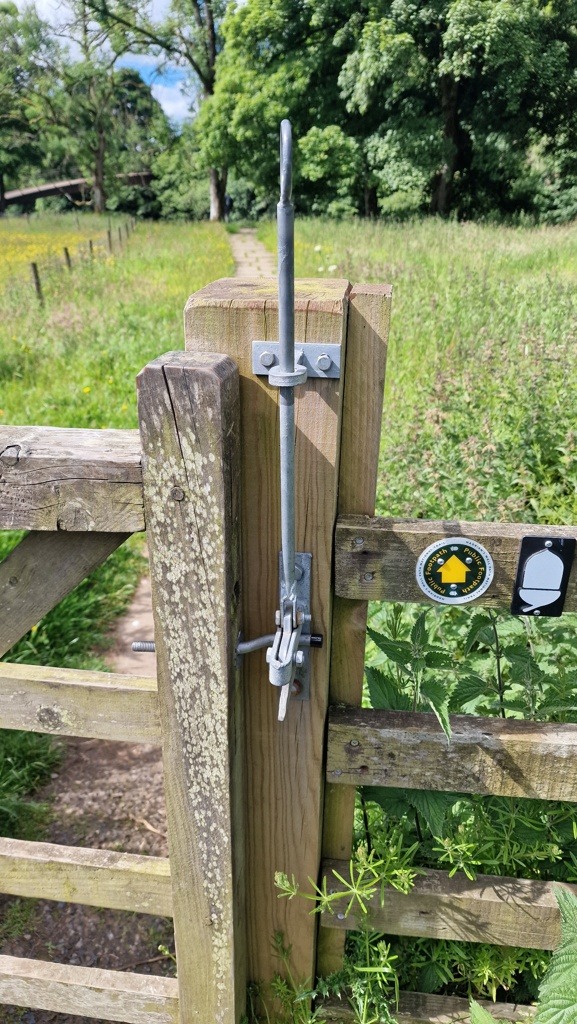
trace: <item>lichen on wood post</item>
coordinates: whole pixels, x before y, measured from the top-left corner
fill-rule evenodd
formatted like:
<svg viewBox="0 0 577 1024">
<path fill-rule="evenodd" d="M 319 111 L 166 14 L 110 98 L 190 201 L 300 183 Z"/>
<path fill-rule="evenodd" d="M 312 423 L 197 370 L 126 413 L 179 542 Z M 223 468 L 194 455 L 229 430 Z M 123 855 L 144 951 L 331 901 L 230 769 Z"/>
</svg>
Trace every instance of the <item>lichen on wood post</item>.
<svg viewBox="0 0 577 1024">
<path fill-rule="evenodd" d="M 244 1009 L 245 975 L 244 969 L 243 778 L 241 705 L 235 654 L 239 597 L 238 500 L 239 464 L 239 391 L 237 367 L 230 358 L 213 354 L 195 355 L 176 352 L 151 362 L 137 378 L 142 443 L 145 516 L 150 556 L 158 672 L 180 1006 L 180 1024 L 237 1024 Z"/>
</svg>

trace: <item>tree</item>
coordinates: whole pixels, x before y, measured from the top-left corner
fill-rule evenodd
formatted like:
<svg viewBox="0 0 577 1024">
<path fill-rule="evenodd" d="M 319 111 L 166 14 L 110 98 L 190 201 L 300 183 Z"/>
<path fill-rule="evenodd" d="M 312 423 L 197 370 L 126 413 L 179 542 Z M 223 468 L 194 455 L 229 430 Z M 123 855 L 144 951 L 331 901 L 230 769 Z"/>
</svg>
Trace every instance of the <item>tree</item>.
<svg viewBox="0 0 577 1024">
<path fill-rule="evenodd" d="M 30 97 L 39 79 L 45 74 L 47 65 L 54 57 L 55 45 L 49 34 L 48 27 L 38 16 L 33 8 L 24 8 L 20 13 L 13 3 L 0 3 L 0 213 L 4 212 L 4 192 L 6 181 L 16 185 L 19 170 L 24 165 L 39 158 L 38 134 L 30 120 Z"/>
<path fill-rule="evenodd" d="M 92 197 L 95 211 L 101 213 L 106 209 L 107 185 L 120 170 L 145 170 L 145 153 L 149 162 L 159 145 L 166 142 L 170 134 L 166 118 L 138 73 L 130 69 L 115 67 L 123 48 L 110 46 L 110 33 L 92 19 L 85 0 L 72 0 L 71 19 L 60 31 L 67 39 L 74 41 L 81 54 L 81 60 L 72 61 L 66 51 L 60 51 L 60 58 L 35 91 L 34 104 L 37 123 L 46 139 L 46 152 L 51 162 L 77 169 L 92 181 Z M 136 158 L 140 166 L 133 166 Z"/>
<path fill-rule="evenodd" d="M 376 194 L 382 207 L 400 195 L 407 205 L 444 215 L 455 211 L 466 216 L 491 209 L 512 210 L 532 206 L 539 180 L 535 153 L 547 156 L 561 145 L 569 156 L 554 167 L 577 167 L 576 121 L 577 0 L 356 0 L 248 0 L 227 13 L 223 26 L 224 48 L 218 59 L 214 93 L 198 115 L 198 135 L 206 160 L 224 161 L 255 182 L 256 188 L 274 190 L 276 183 L 278 121 L 285 115 L 292 119 L 301 154 L 299 193 L 308 209 L 323 209 L 347 196 L 346 203 L 372 213 Z M 325 149 L 324 164 L 331 174 L 319 177 L 320 159 L 312 159 L 317 144 Z M 342 161 L 344 151 L 356 159 Z"/>
<path fill-rule="evenodd" d="M 228 0 L 171 0 L 166 16 L 159 22 L 154 21 L 150 12 L 150 4 L 137 0 L 88 0 L 91 11 L 101 24 L 115 34 L 115 38 L 133 52 L 153 52 L 162 61 L 170 61 L 185 69 L 189 79 L 189 87 L 198 106 L 214 92 L 216 59 L 221 44 L 219 28 Z M 209 166 L 210 196 L 210 217 L 214 220 L 223 218 L 227 173 L 226 165 Z"/>
</svg>

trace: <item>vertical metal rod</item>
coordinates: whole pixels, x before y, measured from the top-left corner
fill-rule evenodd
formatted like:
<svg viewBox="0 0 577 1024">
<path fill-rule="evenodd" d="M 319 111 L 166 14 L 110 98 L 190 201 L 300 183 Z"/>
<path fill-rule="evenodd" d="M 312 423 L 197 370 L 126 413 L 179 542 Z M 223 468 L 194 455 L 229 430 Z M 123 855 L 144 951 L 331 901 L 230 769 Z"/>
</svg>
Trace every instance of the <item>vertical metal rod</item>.
<svg viewBox="0 0 577 1024">
<path fill-rule="evenodd" d="M 280 201 L 277 208 L 278 246 L 279 332 L 280 352 L 279 362 L 281 371 L 293 373 L 295 367 L 294 344 L 294 208 L 291 200 L 292 190 L 292 132 L 290 122 L 286 119 L 281 122 L 280 143 Z M 281 513 L 281 540 L 285 596 L 294 595 L 295 583 L 295 516 L 294 477 L 295 422 L 294 407 L 294 387 L 281 387 L 279 397 L 280 417 Z"/>
</svg>

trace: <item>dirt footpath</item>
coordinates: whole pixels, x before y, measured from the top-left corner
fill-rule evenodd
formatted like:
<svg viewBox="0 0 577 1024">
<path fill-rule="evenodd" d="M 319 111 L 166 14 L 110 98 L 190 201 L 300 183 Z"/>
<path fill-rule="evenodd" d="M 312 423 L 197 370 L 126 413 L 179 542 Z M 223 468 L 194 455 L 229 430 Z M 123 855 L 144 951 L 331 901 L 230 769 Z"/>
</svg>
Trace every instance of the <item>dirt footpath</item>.
<svg viewBox="0 0 577 1024">
<path fill-rule="evenodd" d="M 61 766 L 48 785 L 35 798 L 50 803 L 53 812 L 45 837 L 46 842 L 167 857 L 166 823 L 160 747 L 79 739 L 63 740 L 65 752 Z M 1 954 L 148 974 L 174 974 L 174 962 L 157 950 L 161 944 L 174 951 L 172 923 L 166 919 L 50 901 L 27 901 L 0 897 Z M 134 654 L 130 648 L 134 639 L 153 639 L 154 632 L 149 578 L 142 578 L 127 613 L 117 621 L 107 661 L 112 671 L 138 675 L 156 676 L 155 655 Z M 274 261 L 252 231 L 244 229 L 229 237 L 239 277 L 275 276 Z M 1 1024 L 88 1024 L 88 1018 L 4 1007 L 0 1011 Z"/>
</svg>

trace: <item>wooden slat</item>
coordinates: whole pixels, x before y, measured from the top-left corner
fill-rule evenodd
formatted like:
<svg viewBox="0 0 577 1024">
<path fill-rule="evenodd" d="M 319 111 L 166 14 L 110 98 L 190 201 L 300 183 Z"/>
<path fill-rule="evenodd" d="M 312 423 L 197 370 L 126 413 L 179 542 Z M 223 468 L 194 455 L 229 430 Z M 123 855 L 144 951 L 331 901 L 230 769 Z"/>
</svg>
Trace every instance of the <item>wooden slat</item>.
<svg viewBox="0 0 577 1024">
<path fill-rule="evenodd" d="M 388 934 L 475 942 L 540 949 L 553 949 L 559 944 L 561 937 L 560 914 L 554 893 L 555 887 L 562 884 L 505 877 L 479 875 L 475 881 L 471 881 L 462 874 L 450 878 L 447 872 L 429 869 L 424 876 L 418 876 L 412 889 L 406 895 L 387 887 L 383 907 L 378 893 L 369 903 L 371 928 Z M 355 907 L 349 916 L 322 914 L 325 927 L 354 930 L 365 917 Z M 348 862 L 326 861 L 322 867 L 328 890 L 341 891 L 343 886 L 334 875 L 334 870 L 346 878 L 349 872 Z M 577 885 L 562 885 L 577 895 Z"/>
<path fill-rule="evenodd" d="M 0 668 L 0 728 L 18 729 L 53 734 L 126 741 L 136 743 L 160 743 L 160 730 L 156 681 L 152 678 L 17 664 L 1 663 Z"/>
<path fill-rule="evenodd" d="M 239 600 L 239 393 L 237 368 L 229 357 L 176 352 L 150 363 L 138 376 L 138 403 L 144 458 L 144 488 L 156 637 L 159 702 L 163 739 L 163 756 L 181 1016 L 180 1024 L 217 1021 L 221 1024 L 238 1024 L 244 1011 L 246 996 L 244 907 L 244 815 L 242 697 L 236 654 Z"/>
<path fill-rule="evenodd" d="M 484 545 L 494 560 L 494 579 L 484 595 L 472 604 L 509 608 L 512 598 L 521 541 L 524 536 L 577 538 L 576 527 L 543 526 L 455 521 L 436 521 L 370 518 L 362 516 L 346 516 L 339 519 L 336 532 L 335 577 L 335 591 L 341 598 L 434 603 L 427 598 L 417 585 L 415 573 L 418 556 L 430 544 L 451 536 L 465 536 Z M 569 579 L 565 611 L 577 611 L 577 559 Z"/>
<path fill-rule="evenodd" d="M 60 901 L 172 917 L 172 899 L 169 860 L 164 858 L 136 855 L 104 850 L 69 847 L 46 843 L 22 841 L 8 838 L 0 838 L 0 890 L 3 894 Z"/>
<path fill-rule="evenodd" d="M 317 925 L 304 901 L 279 901 L 274 884 L 275 871 L 294 872 L 305 886 L 308 876 L 316 878 L 320 862 L 323 785 L 322 752 L 327 705 L 332 605 L 332 552 L 337 493 L 342 387 L 340 380 L 312 379 L 296 390 L 296 550 L 312 553 L 312 626 L 326 637 L 325 648 L 312 652 L 311 700 L 290 700 L 285 722 L 277 722 L 278 692 L 270 685 L 263 651 L 243 658 L 247 708 L 247 886 L 249 978 L 266 984 L 280 969 L 271 938 L 278 931 L 292 947 L 291 966 L 297 978 L 313 978 Z M 276 279 L 218 281 L 190 298 L 185 311 L 186 347 L 192 351 L 227 351 L 238 364 L 241 377 L 243 632 L 247 639 L 269 633 L 274 627 L 274 613 L 278 606 L 278 554 L 280 546 L 279 460 L 278 453 L 278 390 L 252 373 L 252 339 L 273 340 L 278 337 L 278 296 Z M 314 280 L 295 283 L 295 336 L 297 340 L 345 343 L 349 284 L 343 280 Z"/>
<path fill-rule="evenodd" d="M 327 760 L 327 779 L 338 784 L 384 786 L 577 802 L 577 725 L 559 724 L 459 715 L 451 717 L 452 734 L 450 744 L 433 714 L 335 707 L 330 714 Z"/>
<path fill-rule="evenodd" d="M 392 1011 L 397 1024 L 458 1024 L 470 1024 L 469 1000 L 462 998 L 418 993 L 400 992 L 398 1011 L 392 1005 Z M 536 1008 L 527 1005 L 507 1003 L 495 1003 L 484 1000 L 477 1000 L 496 1020 L 512 1022 L 530 1021 L 536 1012 Z M 356 1018 L 345 998 L 328 1000 L 318 1008 L 319 1019 L 330 1024 L 338 1022 L 353 1022 Z"/>
<path fill-rule="evenodd" d="M 67 1014 L 75 1014 L 85 1017 L 128 1024 L 179 1024 L 178 1003 L 178 985 L 176 979 L 67 965 L 0 955 L 0 1003 Z"/>
<path fill-rule="evenodd" d="M 340 514 L 356 512 L 370 515 L 374 512 L 382 415 L 383 394 L 391 300 L 391 286 L 354 285 L 350 294 L 344 375 L 344 392 L 338 494 L 338 510 Z M 352 602 L 336 597 L 333 606 L 330 681 L 330 702 L 356 705 L 361 703 L 365 656 L 367 601 Z M 352 789 L 329 785 L 325 789 L 323 824 L 323 856 L 348 859 L 351 855 L 355 793 Z M 345 937 L 342 933 L 320 928 L 317 958 L 317 973 L 329 974 L 341 967 Z"/>
<path fill-rule="evenodd" d="M 0 426 L 0 529 L 91 531 L 129 533 L 144 530 L 140 442 L 137 430 L 105 430 L 40 427 Z"/>
<path fill-rule="evenodd" d="M 127 533 L 99 533 L 73 534 L 32 532 L 25 537 L 0 564 L 0 657 L 8 652 L 29 629 L 33 626 L 127 539 Z"/>
</svg>

